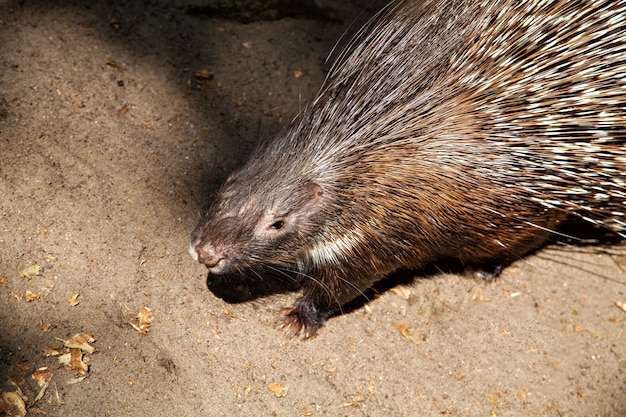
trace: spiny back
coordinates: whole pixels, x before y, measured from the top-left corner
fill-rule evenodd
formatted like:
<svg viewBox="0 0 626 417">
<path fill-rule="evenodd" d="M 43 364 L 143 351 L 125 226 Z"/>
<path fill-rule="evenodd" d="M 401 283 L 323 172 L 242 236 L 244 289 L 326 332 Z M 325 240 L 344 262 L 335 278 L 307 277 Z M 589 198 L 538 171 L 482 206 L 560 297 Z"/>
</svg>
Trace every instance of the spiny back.
<svg viewBox="0 0 626 417">
<path fill-rule="evenodd" d="M 371 163 L 404 160 L 411 164 L 419 157 L 426 162 L 465 166 L 485 164 L 482 181 L 496 187 L 514 187 L 520 195 L 545 207 L 573 211 L 587 219 L 622 232 L 626 181 L 626 1 L 559 1 L 515 0 L 474 2 L 433 0 L 392 3 L 381 18 L 372 23 L 371 32 L 341 55 L 317 98 L 293 124 L 281 140 L 273 142 L 274 152 L 282 156 L 282 163 L 270 162 L 291 175 L 316 177 L 340 187 L 356 175 L 371 171 Z M 480 158 L 484 153 L 499 154 L 507 158 Z"/>
</svg>

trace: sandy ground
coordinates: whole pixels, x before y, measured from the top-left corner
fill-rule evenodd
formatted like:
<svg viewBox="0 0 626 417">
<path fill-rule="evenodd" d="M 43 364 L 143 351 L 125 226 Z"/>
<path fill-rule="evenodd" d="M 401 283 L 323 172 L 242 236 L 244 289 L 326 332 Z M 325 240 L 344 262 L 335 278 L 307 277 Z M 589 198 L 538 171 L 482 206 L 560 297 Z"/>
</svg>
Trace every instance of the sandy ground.
<svg viewBox="0 0 626 417">
<path fill-rule="evenodd" d="M 314 340 L 291 340 L 274 326 L 281 308 L 291 303 L 297 294 L 287 293 L 231 305 L 207 289 L 206 269 L 190 260 L 186 244 L 205 197 L 244 157 L 258 139 L 276 132 L 318 88 L 324 77 L 324 59 L 359 6 L 346 5 L 341 21 L 300 17 L 245 24 L 189 13 L 186 2 L 153 1 L 128 7 L 121 2 L 0 1 L 0 391 L 23 390 L 30 415 L 79 416 L 626 416 L 626 315 L 614 303 L 626 301 L 625 256 L 548 248 L 506 269 L 496 282 L 489 284 L 451 274 L 418 279 L 400 290 L 386 291 L 361 308 L 330 320 Z M 84 355 L 90 361 L 88 377 L 76 383 L 77 374 L 41 353 L 82 332 L 93 333 L 95 353 Z M 148 335 L 141 334 L 128 323 L 143 306 L 154 309 Z M 34 403 L 39 389 L 31 376 L 39 367 L 48 367 L 52 375 L 43 396 Z M 17 272 L 36 263 L 44 272 L 27 280 Z M 27 291 L 41 297 L 27 302 Z M 79 304 L 69 303 L 75 293 Z"/>
</svg>

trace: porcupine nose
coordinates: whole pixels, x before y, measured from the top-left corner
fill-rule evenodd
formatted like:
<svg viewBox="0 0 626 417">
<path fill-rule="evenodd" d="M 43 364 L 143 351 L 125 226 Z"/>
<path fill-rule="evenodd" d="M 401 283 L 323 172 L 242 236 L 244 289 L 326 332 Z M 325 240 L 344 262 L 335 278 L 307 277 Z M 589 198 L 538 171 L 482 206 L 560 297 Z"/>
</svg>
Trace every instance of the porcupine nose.
<svg viewBox="0 0 626 417">
<path fill-rule="evenodd" d="M 190 252 L 192 257 L 197 261 L 205 265 L 210 271 L 217 274 L 223 265 L 225 257 L 224 257 L 223 253 L 218 252 L 210 243 L 200 244 L 190 245 Z"/>
</svg>

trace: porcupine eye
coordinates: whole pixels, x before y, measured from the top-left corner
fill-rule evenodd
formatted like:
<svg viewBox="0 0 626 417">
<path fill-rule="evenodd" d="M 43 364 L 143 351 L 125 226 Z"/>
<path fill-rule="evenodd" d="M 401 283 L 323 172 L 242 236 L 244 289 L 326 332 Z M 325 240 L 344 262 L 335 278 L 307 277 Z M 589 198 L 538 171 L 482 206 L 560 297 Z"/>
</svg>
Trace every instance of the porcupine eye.
<svg viewBox="0 0 626 417">
<path fill-rule="evenodd" d="M 284 221 L 282 220 L 278 220 L 276 221 L 270 225 L 270 228 L 276 230 L 280 230 L 284 225 Z"/>
</svg>

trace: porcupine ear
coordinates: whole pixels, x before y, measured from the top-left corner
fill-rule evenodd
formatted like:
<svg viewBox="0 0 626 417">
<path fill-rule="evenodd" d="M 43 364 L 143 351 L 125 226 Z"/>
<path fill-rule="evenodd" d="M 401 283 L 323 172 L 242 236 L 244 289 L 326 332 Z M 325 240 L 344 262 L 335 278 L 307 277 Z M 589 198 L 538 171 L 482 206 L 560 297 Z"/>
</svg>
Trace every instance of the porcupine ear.
<svg viewBox="0 0 626 417">
<path fill-rule="evenodd" d="M 318 201 L 323 194 L 323 190 L 321 186 L 317 183 L 311 180 L 303 180 L 298 187 L 298 192 L 294 193 L 293 207 L 299 209 L 304 209 L 308 211 L 312 209 L 312 204 Z"/>
<path fill-rule="evenodd" d="M 312 201 L 317 200 L 322 194 L 323 196 L 323 190 L 321 186 L 317 183 L 313 181 L 309 180 L 307 180 L 303 185 L 307 192 L 310 201 Z"/>
</svg>

